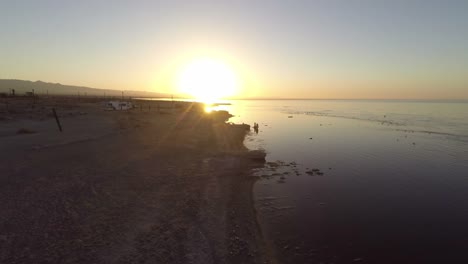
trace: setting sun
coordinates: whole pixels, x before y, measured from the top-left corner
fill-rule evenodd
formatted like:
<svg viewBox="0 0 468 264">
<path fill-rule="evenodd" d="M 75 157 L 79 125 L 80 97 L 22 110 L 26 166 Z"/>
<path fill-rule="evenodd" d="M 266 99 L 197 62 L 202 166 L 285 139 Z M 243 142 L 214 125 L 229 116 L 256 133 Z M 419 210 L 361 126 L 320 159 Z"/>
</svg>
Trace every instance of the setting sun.
<svg viewBox="0 0 468 264">
<path fill-rule="evenodd" d="M 192 96 L 199 101 L 208 102 L 212 102 L 227 96 L 233 95 L 238 89 L 238 82 L 234 71 L 226 64 L 220 61 L 212 59 L 200 59 L 191 62 L 184 67 L 178 76 L 177 85 L 180 92 Z"/>
</svg>

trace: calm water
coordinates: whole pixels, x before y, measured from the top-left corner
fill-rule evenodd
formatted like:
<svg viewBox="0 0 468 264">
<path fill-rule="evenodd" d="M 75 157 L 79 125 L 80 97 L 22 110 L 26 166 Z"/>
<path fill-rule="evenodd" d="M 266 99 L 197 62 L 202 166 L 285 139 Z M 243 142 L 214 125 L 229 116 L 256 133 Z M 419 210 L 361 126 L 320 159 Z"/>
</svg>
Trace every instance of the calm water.
<svg viewBox="0 0 468 264">
<path fill-rule="evenodd" d="M 224 106 L 235 115 L 231 122 L 260 123 L 259 133 L 250 135 L 245 142 L 250 149 L 264 148 L 270 165 L 255 174 L 260 177 L 254 188 L 257 209 L 264 233 L 284 263 L 468 263 L 468 103 L 375 101 L 267 100 L 263 101 L 233 101 L 231 106 Z M 319 169 L 324 175 L 308 175 L 312 169 Z"/>
</svg>

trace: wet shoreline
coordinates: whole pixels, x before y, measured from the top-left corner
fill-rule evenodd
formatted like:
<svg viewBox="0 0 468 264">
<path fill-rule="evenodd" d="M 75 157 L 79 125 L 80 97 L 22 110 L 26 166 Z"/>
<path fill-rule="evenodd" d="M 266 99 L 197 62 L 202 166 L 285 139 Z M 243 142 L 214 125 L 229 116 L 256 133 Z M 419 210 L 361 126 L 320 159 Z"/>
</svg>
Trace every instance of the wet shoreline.
<svg viewBox="0 0 468 264">
<path fill-rule="evenodd" d="M 268 154 L 265 168 L 257 170 L 253 175 L 258 178 L 254 186 L 254 195 L 259 221 L 266 239 L 274 251 L 280 263 L 426 263 L 432 260 L 458 262 L 468 260 L 468 255 L 464 254 L 464 243 L 468 230 L 462 223 L 468 218 L 465 189 L 468 185 L 465 175 L 468 168 L 466 163 L 468 146 L 461 141 L 435 133 L 413 133 L 410 129 L 396 130 L 381 123 L 330 117 L 315 117 L 283 114 L 278 108 L 270 109 L 261 108 L 257 111 L 258 117 L 239 119 L 259 123 L 260 129 L 259 134 L 252 134 L 245 140 L 248 148 L 264 148 Z"/>
</svg>

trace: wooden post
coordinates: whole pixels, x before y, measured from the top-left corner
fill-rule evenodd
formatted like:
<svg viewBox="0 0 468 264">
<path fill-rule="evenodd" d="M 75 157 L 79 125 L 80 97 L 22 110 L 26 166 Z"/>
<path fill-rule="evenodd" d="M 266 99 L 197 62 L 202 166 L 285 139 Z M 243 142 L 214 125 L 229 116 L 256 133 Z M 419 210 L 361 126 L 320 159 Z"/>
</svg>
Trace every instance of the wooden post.
<svg viewBox="0 0 468 264">
<path fill-rule="evenodd" d="M 32 89 L 32 103 L 31 108 L 34 109 L 35 108 L 36 98 L 34 89 Z"/>
<path fill-rule="evenodd" d="M 60 131 L 61 133 L 62 131 L 62 127 L 60 123 L 60 121 L 56 112 L 55 108 L 52 108 L 53 114 L 56 120 L 58 127 Z"/>
</svg>

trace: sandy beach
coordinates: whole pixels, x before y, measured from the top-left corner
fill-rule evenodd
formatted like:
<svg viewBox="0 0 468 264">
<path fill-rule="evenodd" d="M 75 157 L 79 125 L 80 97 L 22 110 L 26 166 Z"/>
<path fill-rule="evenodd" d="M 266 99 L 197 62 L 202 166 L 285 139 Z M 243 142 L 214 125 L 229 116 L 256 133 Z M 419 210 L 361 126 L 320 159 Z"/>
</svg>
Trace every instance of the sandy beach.
<svg viewBox="0 0 468 264">
<path fill-rule="evenodd" d="M 0 263 L 274 263 L 262 237 L 253 205 L 252 188 L 255 178 L 251 176 L 251 169 L 263 166 L 263 162 L 254 161 L 242 142 L 247 132 L 243 127 L 225 123 L 226 113 L 205 114 L 201 106 L 188 103 L 178 103 L 150 101 L 134 101 L 137 107 L 130 111 L 105 111 L 100 98 L 75 99 L 54 97 L 46 98 L 9 100 L 7 105 L 3 102 L 0 117 L 1 172 L 0 181 Z M 59 131 L 51 111 L 55 107 L 64 131 Z"/>
<path fill-rule="evenodd" d="M 103 1 L 29 1 L 0 1 L 1 34 L 0 63 L 0 264 L 110 263 L 275 264 L 387 264 L 468 263 L 468 21 L 468 1 Z"/>
</svg>

